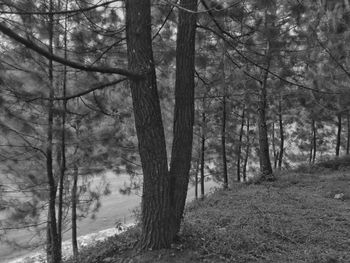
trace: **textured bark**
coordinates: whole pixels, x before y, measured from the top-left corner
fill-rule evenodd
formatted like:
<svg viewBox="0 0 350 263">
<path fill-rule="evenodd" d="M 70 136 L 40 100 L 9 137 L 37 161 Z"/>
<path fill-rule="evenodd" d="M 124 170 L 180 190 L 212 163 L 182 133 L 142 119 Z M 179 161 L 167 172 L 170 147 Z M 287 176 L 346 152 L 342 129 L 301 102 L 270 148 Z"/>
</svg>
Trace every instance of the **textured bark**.
<svg viewBox="0 0 350 263">
<path fill-rule="evenodd" d="M 266 70 L 264 73 L 264 78 L 260 90 L 258 106 L 258 119 L 259 141 L 259 151 L 260 171 L 262 176 L 262 180 L 269 180 L 273 179 L 273 173 L 271 165 L 269 151 L 268 134 L 266 120 L 267 96 L 267 87 L 268 71 Z M 270 62 L 269 60 L 267 68 L 269 69 Z"/>
<path fill-rule="evenodd" d="M 195 44 L 196 22 L 196 14 L 185 11 L 180 8 L 177 33 L 176 52 L 176 70 L 175 93 L 174 119 L 173 128 L 173 137 L 172 152 L 170 166 L 171 188 L 171 205 L 174 210 L 174 216 L 173 235 L 175 236 L 179 232 L 184 210 L 189 180 L 189 174 L 191 166 L 193 137 L 194 109 L 194 90 L 195 84 L 194 80 L 195 68 Z M 197 9 L 197 0 L 181 0 L 180 5 L 186 9 L 196 11 Z"/>
<path fill-rule="evenodd" d="M 157 249 L 170 247 L 172 239 L 171 228 L 172 210 L 170 206 L 170 178 L 168 170 L 167 157 L 165 139 L 156 81 L 155 69 L 153 55 L 151 37 L 151 23 L 150 0 L 126 0 L 126 29 L 128 62 L 130 71 L 135 72 L 145 76 L 140 80 L 130 79 L 130 84 L 139 151 L 143 173 L 143 194 L 141 207 L 142 211 L 141 224 L 142 232 L 139 245 L 141 249 Z"/>
<path fill-rule="evenodd" d="M 245 115 L 245 109 L 243 105 L 241 120 L 241 125 L 239 134 L 239 138 L 237 154 L 237 163 L 236 167 L 237 173 L 237 181 L 240 182 L 241 182 L 241 162 L 242 146 L 242 142 L 244 129 Z"/>
<path fill-rule="evenodd" d="M 247 168 L 248 158 L 249 158 L 250 144 L 250 136 L 249 131 L 250 127 L 250 123 L 249 112 L 247 115 L 246 136 L 246 149 L 245 153 L 246 153 L 244 158 L 242 174 L 243 178 L 243 181 L 246 182 L 247 180 L 246 172 Z"/>
<path fill-rule="evenodd" d="M 278 119 L 279 117 L 279 123 L 280 139 L 280 143 L 278 161 L 278 168 L 281 169 L 282 167 L 283 160 L 284 154 L 284 130 L 283 123 L 282 106 L 282 97 L 281 95 L 279 102 L 278 109 L 279 107 Z"/>
<path fill-rule="evenodd" d="M 336 156 L 338 157 L 340 153 L 341 138 L 342 122 L 342 117 L 340 112 L 337 116 L 337 131 L 336 148 Z"/>
</svg>

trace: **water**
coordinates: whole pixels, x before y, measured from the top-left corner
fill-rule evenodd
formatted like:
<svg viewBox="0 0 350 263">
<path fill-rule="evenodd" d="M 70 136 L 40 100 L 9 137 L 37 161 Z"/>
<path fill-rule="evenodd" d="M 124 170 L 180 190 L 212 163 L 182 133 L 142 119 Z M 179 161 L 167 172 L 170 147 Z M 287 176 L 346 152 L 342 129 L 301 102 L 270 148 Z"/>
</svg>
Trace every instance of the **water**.
<svg viewBox="0 0 350 263">
<path fill-rule="evenodd" d="M 99 210 L 95 219 L 89 217 L 85 218 L 78 222 L 78 236 L 86 236 L 89 234 L 98 232 L 102 230 L 111 229 L 115 228 L 116 223 L 119 222 L 126 224 L 130 223 L 134 221 L 133 214 L 133 210 L 140 206 L 141 197 L 133 193 L 129 195 L 122 195 L 118 190 L 124 186 L 124 183 L 129 181 L 129 175 L 120 175 L 118 176 L 111 172 L 107 172 L 105 177 L 110 184 L 111 194 L 107 196 L 102 197 L 101 200 L 102 205 Z M 25 255 L 32 252 L 35 248 L 30 249 L 20 248 L 16 248 L 0 242 L 0 262 L 2 263 L 9 262 L 14 259 Z M 29 246 L 34 243 L 35 239 L 45 240 L 45 235 L 41 237 L 37 237 L 36 233 L 31 230 L 29 231 L 19 230 L 9 232 L 11 238 L 25 246 Z M 194 187 L 191 187 L 188 192 L 187 202 L 194 199 Z M 70 240 L 71 236 L 71 231 L 64 232 L 63 240 L 66 241 Z M 206 192 L 208 192 L 211 187 L 218 186 L 213 182 L 206 182 Z M 99 177 L 96 177 L 94 183 L 98 184 Z"/>
</svg>

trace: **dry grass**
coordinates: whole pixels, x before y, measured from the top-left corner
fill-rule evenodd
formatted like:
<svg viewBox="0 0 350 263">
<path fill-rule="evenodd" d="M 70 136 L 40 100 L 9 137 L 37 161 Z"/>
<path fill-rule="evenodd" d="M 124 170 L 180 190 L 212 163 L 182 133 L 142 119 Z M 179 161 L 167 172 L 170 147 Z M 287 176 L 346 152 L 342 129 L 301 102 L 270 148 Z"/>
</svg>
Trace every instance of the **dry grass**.
<svg viewBox="0 0 350 263">
<path fill-rule="evenodd" d="M 219 190 L 204 200 L 192 202 L 187 208 L 181 237 L 179 243 L 169 250 L 153 251 L 140 254 L 131 249 L 137 237 L 137 229 L 120 237 L 113 238 L 108 241 L 88 250 L 88 255 L 99 255 L 98 260 L 91 256 L 91 260 L 82 259 L 85 263 L 102 262 L 103 258 L 109 258 L 104 262 L 234 262 L 256 262 L 331 263 L 350 263 L 350 171 L 319 171 L 313 174 L 293 173 L 282 174 L 276 182 L 253 185 L 235 184 L 230 191 Z M 334 194 L 345 193 L 342 200 L 334 199 Z M 104 252 L 100 252 L 103 246 Z"/>
</svg>

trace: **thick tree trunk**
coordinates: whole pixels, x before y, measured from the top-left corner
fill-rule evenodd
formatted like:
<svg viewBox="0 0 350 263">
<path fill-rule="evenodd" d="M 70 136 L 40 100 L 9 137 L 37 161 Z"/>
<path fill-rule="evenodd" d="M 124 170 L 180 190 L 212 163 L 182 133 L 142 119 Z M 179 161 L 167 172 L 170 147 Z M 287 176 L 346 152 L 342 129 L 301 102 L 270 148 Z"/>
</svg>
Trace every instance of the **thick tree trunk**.
<svg viewBox="0 0 350 263">
<path fill-rule="evenodd" d="M 195 84 L 194 80 L 195 68 L 195 45 L 196 23 L 196 14 L 179 9 L 179 18 L 177 31 L 176 64 L 175 99 L 172 153 L 170 166 L 171 188 L 171 205 L 174 210 L 174 216 L 173 235 L 176 236 L 180 230 L 181 221 L 183 216 L 189 181 L 189 174 L 191 166 L 193 137 L 194 111 L 194 90 Z M 181 0 L 179 5 L 188 10 L 197 11 L 197 0 Z"/>
<path fill-rule="evenodd" d="M 237 163 L 236 167 L 237 179 L 238 182 L 241 182 L 241 162 L 242 144 L 243 134 L 244 130 L 245 114 L 245 105 L 243 105 L 241 120 L 241 125 L 239 134 L 239 138 L 237 154 Z"/>
<path fill-rule="evenodd" d="M 221 135 L 222 151 L 222 155 L 223 173 L 223 179 L 224 183 L 223 187 L 224 189 L 228 189 L 228 180 L 227 165 L 226 146 L 226 114 L 226 94 L 224 94 L 223 99 L 222 108 L 223 106 L 222 117 L 222 131 Z"/>
<path fill-rule="evenodd" d="M 200 198 L 203 199 L 204 199 L 205 189 L 204 190 L 205 178 L 205 174 L 204 176 L 205 168 L 205 139 L 206 141 L 205 135 L 205 131 L 206 115 L 204 111 L 204 107 L 203 108 L 202 119 L 202 123 L 201 142 L 201 167 L 200 171 L 201 177 L 200 175 L 201 193 Z"/>
<path fill-rule="evenodd" d="M 281 95 L 278 106 L 279 111 L 278 113 L 279 123 L 280 139 L 280 143 L 278 161 L 278 168 L 281 169 L 282 167 L 283 158 L 284 154 L 284 130 L 283 123 L 282 106 L 282 95 Z"/>
<path fill-rule="evenodd" d="M 126 27 L 127 49 L 129 68 L 132 72 L 136 72 L 143 75 L 143 79 L 131 79 L 130 83 L 139 150 L 143 173 L 143 190 L 142 203 L 141 207 L 142 211 L 141 224 L 142 232 L 139 245 L 141 249 L 157 249 L 170 247 L 173 236 L 168 233 L 172 233 L 172 224 L 173 216 L 170 199 L 170 176 L 168 170 L 167 156 L 164 131 L 157 87 L 155 70 L 152 47 L 151 32 L 151 23 L 150 0 L 126 0 Z"/>
<path fill-rule="evenodd" d="M 269 149 L 268 136 L 266 120 L 267 96 L 267 87 L 268 71 L 266 70 L 264 73 L 264 78 L 262 84 L 260 88 L 260 92 L 258 106 L 258 119 L 259 141 L 259 153 L 260 169 L 262 180 L 270 180 L 274 179 L 273 173 L 270 160 Z M 267 68 L 268 70 L 270 65 L 270 61 L 269 60 Z"/>
<path fill-rule="evenodd" d="M 350 151 L 350 115 L 348 112 L 347 115 L 347 141 L 346 154 L 349 155 Z"/>
<path fill-rule="evenodd" d="M 47 241 L 49 248 L 47 251 L 48 253 L 47 261 L 51 263 L 57 263 L 61 262 L 61 254 L 60 247 L 57 230 L 56 215 L 55 204 L 56 206 L 56 185 L 54 176 L 53 171 L 53 125 L 54 91 L 54 85 L 53 66 L 53 62 L 51 58 L 49 61 L 49 90 L 48 113 L 47 140 L 46 151 L 46 163 L 47 175 L 49 186 L 49 206 L 48 225 L 49 223 L 48 236 L 49 240 Z M 50 54 L 53 54 L 53 28 L 54 22 L 52 13 L 49 17 L 49 50 Z M 53 0 L 50 0 L 49 7 L 49 11 L 52 12 L 53 10 Z"/>
<path fill-rule="evenodd" d="M 74 164 L 73 179 L 73 184 L 71 194 L 72 209 L 71 213 L 72 213 L 71 223 L 72 227 L 72 242 L 73 256 L 76 261 L 78 258 L 78 253 L 77 232 L 77 200 L 78 202 L 77 195 L 77 190 L 78 176 L 79 172 L 77 164 Z"/>
<path fill-rule="evenodd" d="M 342 117 L 340 112 L 338 115 L 337 113 L 337 131 L 336 148 L 336 156 L 338 157 L 340 152 L 341 138 L 342 122 Z"/>
<path fill-rule="evenodd" d="M 243 168 L 242 173 L 244 183 L 245 182 L 247 181 L 247 177 L 246 173 L 248 160 L 249 156 L 250 146 L 250 136 L 249 132 L 250 126 L 250 122 L 249 113 L 247 114 L 246 135 L 246 148 L 244 160 L 243 164 Z"/>
</svg>

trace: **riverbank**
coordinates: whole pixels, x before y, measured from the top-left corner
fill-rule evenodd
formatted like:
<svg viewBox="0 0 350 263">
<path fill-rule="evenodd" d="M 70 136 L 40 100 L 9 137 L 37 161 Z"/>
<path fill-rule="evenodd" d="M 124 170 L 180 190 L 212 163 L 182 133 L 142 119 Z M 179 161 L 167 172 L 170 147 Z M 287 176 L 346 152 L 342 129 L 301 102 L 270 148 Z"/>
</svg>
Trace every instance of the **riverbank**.
<svg viewBox="0 0 350 263">
<path fill-rule="evenodd" d="M 229 191 L 219 190 L 203 200 L 191 202 L 187 207 L 182 231 L 178 242 L 174 244 L 171 249 L 165 249 L 157 251 L 139 252 L 135 248 L 139 233 L 139 228 L 132 228 L 120 235 L 109 238 L 82 251 L 81 262 L 90 263 L 112 262 L 155 263 L 212 262 L 240 262 L 273 263 L 287 262 L 300 263 L 350 263 L 350 170 L 334 171 L 322 168 L 314 170 L 313 168 L 279 174 L 277 181 L 257 184 L 246 184 L 234 183 Z"/>
<path fill-rule="evenodd" d="M 130 227 L 134 226 L 134 223 L 130 223 L 123 225 L 119 225 L 116 227 L 103 230 L 83 236 L 78 237 L 78 246 L 79 250 L 92 245 L 97 242 L 101 242 L 105 240 L 110 237 L 117 235 L 125 231 Z M 33 252 L 28 255 L 7 262 L 10 263 L 24 263 L 22 262 L 31 263 L 46 263 L 46 253 L 44 249 L 40 249 L 39 251 Z M 73 255 L 72 246 L 72 241 L 66 241 L 62 243 L 62 256 L 65 261 Z"/>
</svg>

